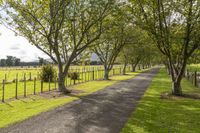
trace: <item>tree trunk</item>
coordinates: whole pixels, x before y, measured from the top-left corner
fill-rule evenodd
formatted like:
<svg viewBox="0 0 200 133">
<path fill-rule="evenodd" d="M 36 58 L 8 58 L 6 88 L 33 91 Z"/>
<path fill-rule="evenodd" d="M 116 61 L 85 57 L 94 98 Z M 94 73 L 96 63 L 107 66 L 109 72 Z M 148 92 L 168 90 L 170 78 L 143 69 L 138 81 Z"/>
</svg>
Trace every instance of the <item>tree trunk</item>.
<svg viewBox="0 0 200 133">
<path fill-rule="evenodd" d="M 109 80 L 109 71 L 106 67 L 104 70 L 104 80 Z"/>
<path fill-rule="evenodd" d="M 167 72 L 169 76 L 171 73 L 170 67 L 169 64 L 166 64 Z"/>
<path fill-rule="evenodd" d="M 181 82 L 179 81 L 173 81 L 172 84 L 172 94 L 174 95 L 181 96 L 182 94 Z"/>
<path fill-rule="evenodd" d="M 135 72 L 136 70 L 136 66 L 138 65 L 135 64 L 130 65 L 132 66 L 132 72 Z"/>
<path fill-rule="evenodd" d="M 65 85 L 65 75 L 63 73 L 59 73 L 58 77 L 59 75 L 58 80 L 58 88 L 60 92 L 66 93 L 70 93 L 70 90 L 67 89 Z"/>
<path fill-rule="evenodd" d="M 186 65 L 186 61 L 184 61 L 182 65 L 176 68 L 172 67 L 169 63 L 170 69 L 170 71 L 172 79 L 172 94 L 177 96 L 181 96 L 182 94 L 181 82 L 185 71 Z M 179 71 L 176 71 L 177 70 Z"/>
<path fill-rule="evenodd" d="M 138 64 L 138 69 L 141 70 L 141 66 L 139 65 Z"/>
<path fill-rule="evenodd" d="M 126 73 L 127 62 L 126 64 L 125 62 L 122 73 L 124 76 Z"/>
<path fill-rule="evenodd" d="M 145 69 L 144 63 L 142 66 L 142 69 Z"/>
</svg>

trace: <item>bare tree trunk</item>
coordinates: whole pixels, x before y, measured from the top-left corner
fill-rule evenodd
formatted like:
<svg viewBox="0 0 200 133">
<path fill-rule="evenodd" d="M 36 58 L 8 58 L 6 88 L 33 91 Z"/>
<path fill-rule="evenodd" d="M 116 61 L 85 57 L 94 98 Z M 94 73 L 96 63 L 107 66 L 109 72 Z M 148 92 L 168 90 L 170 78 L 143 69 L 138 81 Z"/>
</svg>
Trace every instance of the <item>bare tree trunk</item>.
<svg viewBox="0 0 200 133">
<path fill-rule="evenodd" d="M 182 91 L 181 82 L 186 68 L 186 64 L 187 60 L 183 60 L 182 66 L 181 64 L 178 68 L 170 67 L 171 68 L 170 70 L 172 78 L 172 94 L 175 95 L 180 96 L 182 95 Z M 176 71 L 175 69 L 177 69 L 177 73 Z"/>
<path fill-rule="evenodd" d="M 145 67 L 143 63 L 142 65 L 142 69 L 145 69 Z"/>
<path fill-rule="evenodd" d="M 133 64 L 131 66 L 132 68 L 132 72 L 135 72 L 136 70 L 136 68 L 137 64 Z"/>
<path fill-rule="evenodd" d="M 141 66 L 139 65 L 138 64 L 138 69 L 141 70 Z"/>
<path fill-rule="evenodd" d="M 109 70 L 106 68 L 104 68 L 104 80 L 109 80 Z"/>
<path fill-rule="evenodd" d="M 63 70 L 62 65 L 58 65 L 59 70 L 58 79 L 58 88 L 60 92 L 65 93 L 70 93 L 71 91 L 66 88 L 65 83 L 66 74 L 64 74 Z"/>
<path fill-rule="evenodd" d="M 173 81 L 172 84 L 172 94 L 175 95 L 179 96 L 183 94 L 182 93 L 181 82 L 179 81 Z"/>
<path fill-rule="evenodd" d="M 127 63 L 124 63 L 122 74 L 125 75 L 126 73 L 126 71 Z"/>
</svg>

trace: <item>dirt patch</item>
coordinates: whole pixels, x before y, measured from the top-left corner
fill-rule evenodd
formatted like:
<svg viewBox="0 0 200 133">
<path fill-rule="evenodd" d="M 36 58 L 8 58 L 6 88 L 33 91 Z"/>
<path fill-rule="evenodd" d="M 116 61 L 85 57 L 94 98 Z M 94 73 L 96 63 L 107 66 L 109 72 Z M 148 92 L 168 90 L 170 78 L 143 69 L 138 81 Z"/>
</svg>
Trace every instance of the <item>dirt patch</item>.
<svg viewBox="0 0 200 133">
<path fill-rule="evenodd" d="M 180 96 L 176 96 L 170 93 L 166 92 L 164 94 L 163 92 L 160 96 L 161 99 L 169 99 L 174 100 L 187 98 L 192 99 L 196 99 L 200 100 L 200 94 L 198 93 L 186 93 L 188 94 L 185 93 Z"/>
<path fill-rule="evenodd" d="M 69 94 L 64 94 L 61 92 L 57 90 L 54 90 L 46 92 L 40 93 L 39 96 L 47 98 L 52 98 L 65 97 L 69 97 L 71 95 L 77 95 L 85 92 L 81 90 L 77 90 L 73 89 L 69 91 L 71 91 L 71 93 Z"/>
</svg>

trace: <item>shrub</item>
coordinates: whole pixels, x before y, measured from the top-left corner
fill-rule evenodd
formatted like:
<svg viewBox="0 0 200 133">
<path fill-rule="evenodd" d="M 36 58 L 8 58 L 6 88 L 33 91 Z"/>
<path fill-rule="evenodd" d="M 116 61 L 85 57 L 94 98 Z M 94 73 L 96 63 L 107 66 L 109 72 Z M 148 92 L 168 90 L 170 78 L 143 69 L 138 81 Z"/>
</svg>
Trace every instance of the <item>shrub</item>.
<svg viewBox="0 0 200 133">
<path fill-rule="evenodd" d="M 68 74 L 68 77 L 72 79 L 73 80 L 78 80 L 79 78 L 79 73 L 75 72 L 72 72 Z"/>
<path fill-rule="evenodd" d="M 51 65 L 45 65 L 43 66 L 42 67 L 42 68 L 40 76 L 41 80 L 45 81 L 43 82 L 48 82 L 50 79 L 50 82 L 53 82 L 55 80 L 56 76 L 56 69 Z"/>
</svg>

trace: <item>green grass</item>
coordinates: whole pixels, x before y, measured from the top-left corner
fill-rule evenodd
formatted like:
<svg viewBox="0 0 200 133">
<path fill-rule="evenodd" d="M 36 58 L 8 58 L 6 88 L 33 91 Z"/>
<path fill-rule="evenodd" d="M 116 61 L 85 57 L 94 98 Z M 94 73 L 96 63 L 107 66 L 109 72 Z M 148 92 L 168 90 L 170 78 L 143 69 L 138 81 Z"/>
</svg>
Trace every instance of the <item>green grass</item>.
<svg viewBox="0 0 200 133">
<path fill-rule="evenodd" d="M 187 68 L 189 71 L 193 72 L 198 71 L 196 72 L 200 72 L 200 64 L 190 64 L 192 65 L 188 65 Z"/>
<path fill-rule="evenodd" d="M 25 74 L 27 79 L 31 78 L 30 77 L 30 73 L 33 80 L 34 77 L 39 78 L 39 75 L 41 71 L 41 67 L 34 68 L 34 67 L 29 68 L 13 67 L 5 67 L 1 68 L 0 66 L 0 82 L 2 82 L 2 80 L 7 79 L 7 81 L 13 81 L 16 77 L 16 75 L 18 75 L 18 79 L 21 80 L 25 79 L 24 78 L 24 74 Z M 77 72 L 90 71 L 103 70 L 104 67 L 101 65 L 92 65 L 88 66 L 70 66 L 69 72 Z M 114 65 L 113 68 L 115 68 L 115 69 L 120 67 L 124 67 L 121 65 Z M 57 71 L 57 66 L 55 66 L 55 67 Z"/>
<path fill-rule="evenodd" d="M 0 103 L 0 128 L 5 127 L 11 124 L 21 121 L 38 114 L 62 105 L 73 101 L 78 99 L 79 96 L 84 96 L 92 93 L 99 90 L 103 89 L 108 86 L 112 85 L 117 82 L 128 79 L 132 78 L 136 75 L 140 73 L 138 72 L 134 72 L 136 73 L 128 73 L 128 75 L 122 76 L 115 76 L 111 77 L 111 80 L 107 81 L 93 81 L 81 84 L 76 85 L 72 87 L 73 89 L 82 90 L 85 92 L 81 93 L 74 97 L 72 96 L 67 96 L 55 98 L 50 98 L 38 96 L 32 96 L 28 98 L 19 100 L 12 101 L 8 103 Z"/>
<path fill-rule="evenodd" d="M 171 85 L 170 78 L 163 69 L 162 69 L 158 75 L 154 78 L 152 83 L 140 102 L 135 112 L 133 112 L 133 113 L 123 129 L 122 129 L 121 133 L 177 133 L 199 133 L 200 131 L 200 100 L 196 100 L 187 98 L 183 98 L 161 99 L 160 97 L 161 93 L 165 92 L 169 92 L 170 90 Z M 200 90 L 199 89 L 194 87 L 190 82 L 184 79 L 182 83 L 182 85 L 184 93 L 191 93 L 195 92 L 200 94 Z"/>
<path fill-rule="evenodd" d="M 94 79 L 103 79 L 104 72 L 102 66 L 88 66 L 84 68 L 82 67 L 84 66 L 73 66 L 70 71 L 75 71 L 80 72 L 80 76 L 79 80 L 76 80 L 76 83 L 80 83 L 89 81 L 93 80 L 93 74 L 92 69 L 96 70 L 95 72 L 94 70 Z M 15 79 L 17 72 L 20 80 L 23 79 L 23 74 L 26 73 L 27 77 L 28 80 L 29 78 L 29 73 L 32 73 L 32 78 L 38 75 L 39 69 L 37 68 L 34 69 L 22 69 L 16 70 L 8 69 L 4 71 L 2 70 L 0 70 L 0 77 L 3 78 L 5 77 L 3 76 L 6 72 L 8 81 L 13 81 L 11 80 Z M 5 100 L 12 99 L 10 98 L 15 98 L 16 87 L 16 83 L 12 83 L 12 82 L 8 84 L 5 84 L 5 91 L 4 96 Z M 26 95 L 30 95 L 34 93 L 34 82 L 33 80 L 31 81 L 27 81 L 26 84 Z M 18 93 L 17 93 L 20 97 L 24 96 L 24 82 L 18 82 Z M 109 74 L 111 76 L 113 76 L 113 74 L 120 74 L 120 71 L 119 66 L 115 66 L 114 69 L 111 70 Z M 36 83 L 36 93 L 42 92 L 41 91 L 41 81 L 38 79 Z M 72 85 L 75 83 L 68 77 L 67 76 L 65 84 L 68 86 Z M 43 86 L 43 91 L 48 91 L 49 89 L 49 83 L 45 83 L 44 81 Z M 52 82 L 51 84 L 50 82 L 50 88 L 51 90 L 56 88 L 55 85 L 56 84 Z M 0 101 L 2 98 L 2 87 L 0 87 Z M 86 69 L 87 69 L 86 72 L 81 72 Z M 99 70 L 97 71 L 97 69 L 101 69 Z M 81 69 L 80 70 L 80 71 L 77 70 Z M 2 86 L 1 83 L 0 85 Z"/>
</svg>

